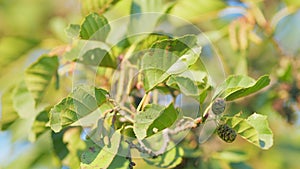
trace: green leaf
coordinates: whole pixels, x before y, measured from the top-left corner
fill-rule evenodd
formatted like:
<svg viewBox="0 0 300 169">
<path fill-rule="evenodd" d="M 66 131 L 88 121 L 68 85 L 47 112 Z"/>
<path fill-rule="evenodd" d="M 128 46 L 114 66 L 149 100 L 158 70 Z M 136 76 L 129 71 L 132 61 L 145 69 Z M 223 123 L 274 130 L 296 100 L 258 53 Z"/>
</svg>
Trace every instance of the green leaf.
<svg viewBox="0 0 300 169">
<path fill-rule="evenodd" d="M 31 130 L 32 124 L 34 119 L 32 118 L 28 118 L 24 119 L 22 118 L 18 118 L 9 126 L 7 130 L 12 131 L 11 133 L 12 135 L 12 142 L 14 142 L 20 140 L 26 140 L 30 139 L 30 135 L 32 131 Z"/>
<path fill-rule="evenodd" d="M 15 120 L 19 118 L 19 117 L 18 113 L 14 110 L 12 97 L 12 93 L 14 88 L 9 88 L 11 89 L 6 90 L 3 94 L 1 98 L 2 111 L 0 121 L 0 126 L 1 130 L 6 130 Z"/>
<path fill-rule="evenodd" d="M 127 157 L 116 155 L 118 156 L 115 156 L 108 169 L 128 169 L 129 164 L 129 160 L 127 159 L 125 158 Z"/>
<path fill-rule="evenodd" d="M 128 169 L 129 164 L 129 160 L 126 158 L 127 152 L 128 154 L 129 147 L 127 143 L 125 142 L 121 142 L 118 152 L 118 155 L 116 155 L 108 168 L 109 169 Z"/>
<path fill-rule="evenodd" d="M 173 86 L 176 85 L 175 89 L 176 88 L 177 88 L 183 93 L 188 96 L 197 96 L 201 93 L 200 92 L 198 88 L 191 79 L 185 77 L 175 76 L 171 76 L 168 80 L 166 84 L 169 86 L 175 87 Z"/>
<path fill-rule="evenodd" d="M 105 12 L 110 9 L 113 5 L 120 1 L 121 0 L 81 0 L 82 8 L 82 12 L 85 14 L 87 14 L 91 12 L 98 12 L 96 13 L 101 14 Z"/>
<path fill-rule="evenodd" d="M 81 130 L 80 128 L 70 128 L 64 133 L 63 138 L 63 142 L 66 143 L 66 146 L 69 152 L 67 156 L 62 161 L 70 167 L 70 169 L 76 169 L 80 168 L 80 156 L 86 148 L 86 144 L 85 143 L 81 138 L 80 136 L 82 131 Z"/>
<path fill-rule="evenodd" d="M 120 130 L 117 130 L 112 136 L 110 139 L 111 143 L 110 145 L 106 145 L 102 148 L 101 148 L 93 142 L 88 145 L 88 149 L 82 154 L 81 159 L 81 168 L 84 169 L 104 168 L 108 168 L 113 161 L 117 153 L 120 146 L 121 139 L 121 135 Z"/>
<path fill-rule="evenodd" d="M 205 0 L 188 0 L 190 1 L 182 0 L 178 0 L 176 5 L 174 7 L 170 13 L 179 17 L 186 19 L 190 21 L 195 21 L 200 22 L 211 20 L 215 18 L 219 17 L 219 12 L 227 6 L 225 2 L 226 1 L 214 0 L 207 1 Z"/>
<path fill-rule="evenodd" d="M 104 50 L 100 48 L 95 48 L 86 52 L 82 57 L 78 59 L 78 62 L 81 63 L 94 66 L 101 66 L 115 68 L 117 67 L 116 59 L 109 54 L 108 51 Z"/>
<path fill-rule="evenodd" d="M 197 41 L 197 37 L 193 35 L 187 35 L 174 39 L 164 39 L 156 42 L 152 44 L 151 48 L 154 49 L 158 49 L 167 50 L 169 54 L 176 55 L 177 57 L 181 56 L 189 51 L 194 47 L 196 46 Z M 165 50 L 164 52 L 166 52 Z"/>
<path fill-rule="evenodd" d="M 34 99 L 36 103 L 40 103 L 46 91 L 46 90 L 50 83 L 52 78 L 57 72 L 57 71 L 59 64 L 58 57 L 56 56 L 49 56 L 45 55 L 41 57 L 36 61 L 36 62 L 26 69 L 25 74 L 25 82 Z"/>
<path fill-rule="evenodd" d="M 249 123 L 255 128 L 259 135 L 259 141 L 260 147 L 262 147 L 264 149 L 269 149 L 273 144 L 273 133 L 271 129 L 269 127 L 267 119 L 267 116 L 254 113 L 255 114 L 253 114 L 247 118 L 248 123 Z"/>
<path fill-rule="evenodd" d="M 110 51 L 115 58 L 117 58 L 119 55 L 124 54 L 124 53 L 131 45 L 128 39 L 129 38 L 126 38 L 122 39 L 119 41 L 113 46 L 112 46 Z"/>
<path fill-rule="evenodd" d="M 262 149 L 269 149 L 273 144 L 273 136 L 272 132 L 268 126 L 267 117 L 263 115 L 261 115 L 254 113 L 246 119 L 241 118 L 237 115 L 233 117 L 225 117 L 225 122 L 237 132 L 238 134 L 249 142 L 253 144 Z"/>
<path fill-rule="evenodd" d="M 14 37 L 7 37 L 0 39 L 0 53 L 1 57 L 0 64 L 0 70 L 7 66 L 11 63 L 14 62 L 23 55 L 25 54 L 34 47 L 38 44 L 38 41 L 30 39 Z"/>
<path fill-rule="evenodd" d="M 85 17 L 85 18 L 80 27 L 80 37 L 83 39 L 88 40 L 90 39 L 100 41 L 105 41 L 110 31 L 110 26 L 108 23 L 107 19 L 103 16 L 101 16 L 96 13 L 92 13 Z"/>
<path fill-rule="evenodd" d="M 207 83 L 207 72 L 206 72 L 202 70 L 188 70 L 184 72 L 177 75 L 171 75 L 167 81 L 166 83 L 167 85 L 176 89 L 178 89 L 184 94 L 187 96 L 193 97 L 198 100 L 200 101 L 201 99 L 201 95 L 205 93 L 205 92 L 209 87 L 209 85 Z"/>
<path fill-rule="evenodd" d="M 52 130 L 51 135 L 51 137 L 53 145 L 53 149 L 55 153 L 60 160 L 62 160 L 69 154 L 69 150 L 67 148 L 67 143 L 63 142 L 64 133 L 68 130 L 64 130 L 58 133 L 54 133 Z"/>
<path fill-rule="evenodd" d="M 190 49 L 196 45 L 196 36 L 187 35 L 180 38 L 176 39 L 165 40 L 159 41 L 153 44 L 150 51 L 146 53 L 142 59 L 142 73 L 144 76 L 144 86 L 146 91 L 152 90 L 155 86 L 164 81 L 171 75 L 174 75 L 182 73 L 188 69 L 190 65 L 194 64 L 197 60 L 199 56 Z"/>
<path fill-rule="evenodd" d="M 65 30 L 66 33 L 68 37 L 75 38 L 79 37 L 80 33 L 80 25 L 74 24 L 70 24 Z"/>
<path fill-rule="evenodd" d="M 46 109 L 42 111 L 37 115 L 37 116 L 34 121 L 32 127 L 32 131 L 30 136 L 30 140 L 34 141 L 41 135 L 48 130 L 49 130 L 49 126 L 48 128 L 46 125 L 49 120 L 49 117 L 48 117 L 50 109 Z"/>
<path fill-rule="evenodd" d="M 232 75 L 227 78 L 216 90 L 214 97 L 220 95 L 228 101 L 230 101 L 243 97 L 247 96 L 258 91 L 267 86 L 270 82 L 269 76 L 267 75 L 262 76 L 257 80 L 255 80 L 247 76 L 241 75 Z"/>
<path fill-rule="evenodd" d="M 23 81 L 17 85 L 13 92 L 13 104 L 14 108 L 17 112 L 19 114 L 20 118 L 27 119 L 34 118 L 37 113 L 35 109 L 35 102 L 33 97 L 32 96 L 32 95 L 27 88 L 27 87 L 24 81 Z"/>
<path fill-rule="evenodd" d="M 102 89 L 100 89 L 88 86 L 78 86 L 78 87 L 74 89 L 72 93 L 67 97 L 65 98 L 59 103 L 53 107 L 50 111 L 50 126 L 53 131 L 58 132 L 63 128 L 67 127 L 68 126 L 82 118 L 92 113 L 98 109 L 102 104 L 106 103 L 107 99 L 106 96 L 108 92 Z"/>
<path fill-rule="evenodd" d="M 78 40 L 73 44 L 72 49 L 64 54 L 64 58 L 69 61 L 75 61 L 84 64 L 94 66 L 98 66 L 115 68 L 117 67 L 117 63 L 116 59 L 109 51 L 109 47 L 101 42 L 97 41 Z"/>
<path fill-rule="evenodd" d="M 148 49 L 155 43 L 159 41 L 166 40 L 166 39 L 170 39 L 170 37 L 166 35 L 157 33 L 153 33 L 149 35 L 144 39 L 138 43 L 135 49 L 135 51 L 140 51 Z"/>
<path fill-rule="evenodd" d="M 224 160 L 230 162 L 242 162 L 248 160 L 249 158 L 246 152 L 240 151 L 220 151 L 222 152 L 217 152 L 212 155 L 213 158 L 215 159 Z"/>
<path fill-rule="evenodd" d="M 168 107 L 152 104 L 146 106 L 143 112 L 141 112 L 135 116 L 134 131 L 136 135 L 137 138 L 141 140 L 152 135 L 156 132 L 160 131 L 173 125 L 173 123 L 177 120 L 178 114 L 177 110 L 175 109 L 173 104 L 170 104 Z"/>
<path fill-rule="evenodd" d="M 172 2 L 168 3 L 168 0 L 164 0 L 148 1 L 133 0 L 131 7 L 131 14 L 145 13 L 150 12 L 164 13 L 168 12 L 169 8 L 173 6 L 174 4 L 174 2 Z"/>
<path fill-rule="evenodd" d="M 53 38 L 57 38 L 55 39 L 60 40 L 64 42 L 68 42 L 68 40 L 64 30 L 67 26 L 67 24 L 66 20 L 61 17 L 58 16 L 56 17 L 51 18 L 49 22 L 47 23 L 49 23 L 49 27 L 52 34 Z"/>
<path fill-rule="evenodd" d="M 179 74 L 173 75 L 170 76 L 165 84 L 175 89 L 180 90 L 183 94 L 187 96 L 192 97 L 197 100 L 201 103 L 205 100 L 207 91 L 208 90 L 210 89 L 211 84 L 208 83 L 208 74 L 205 67 L 200 58 L 199 56 L 197 60 L 197 61 L 188 67 L 188 69 L 183 72 Z"/>
<path fill-rule="evenodd" d="M 230 117 L 226 118 L 225 122 L 232 128 L 242 137 L 251 143 L 259 147 L 259 140 L 258 133 L 252 125 L 250 124 L 244 119 L 237 116 L 233 116 L 235 117 Z"/>
<path fill-rule="evenodd" d="M 156 26 L 160 18 L 164 16 L 164 14 L 169 12 L 172 7 L 174 6 L 175 2 L 171 2 L 167 0 L 157 0 L 153 1 L 139 0 L 133 0 L 131 5 L 130 18 L 130 22 L 128 27 L 128 33 L 130 36 L 130 42 L 138 42 L 147 36 L 145 34 L 145 33 L 154 32 Z M 141 36 L 132 37 L 132 35 L 137 35 L 142 33 L 146 36 Z"/>
<path fill-rule="evenodd" d="M 141 59 L 142 57 L 149 49 L 155 42 L 160 41 L 165 39 L 169 39 L 170 37 L 168 36 L 156 33 L 153 33 L 149 35 L 144 39 L 142 40 L 138 43 L 136 45 L 133 55 L 130 56 L 129 60 L 132 64 L 139 65 L 140 65 Z M 128 43 L 129 43 L 128 39 L 126 39 Z"/>
<path fill-rule="evenodd" d="M 162 168 L 173 168 L 180 164 L 182 162 L 182 158 L 184 154 L 184 152 L 182 148 L 180 147 L 174 146 L 174 143 L 170 142 L 170 145 L 174 147 L 168 151 L 154 159 L 148 158 L 144 158 L 145 161 L 149 164 L 153 166 L 156 166 Z"/>
</svg>

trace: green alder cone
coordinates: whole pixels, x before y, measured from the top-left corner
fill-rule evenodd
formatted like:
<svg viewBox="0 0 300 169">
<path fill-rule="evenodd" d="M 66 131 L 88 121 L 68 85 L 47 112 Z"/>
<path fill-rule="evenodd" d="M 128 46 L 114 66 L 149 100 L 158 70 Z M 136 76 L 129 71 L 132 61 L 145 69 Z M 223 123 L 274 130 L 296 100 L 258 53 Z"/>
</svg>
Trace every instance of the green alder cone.
<svg viewBox="0 0 300 169">
<path fill-rule="evenodd" d="M 217 129 L 217 133 L 220 138 L 226 142 L 229 143 L 233 142 L 236 138 L 237 135 L 234 129 L 230 128 L 227 124 L 221 124 L 223 125 L 219 125 Z"/>
<path fill-rule="evenodd" d="M 226 104 L 225 100 L 221 98 L 217 98 L 213 103 L 212 106 L 212 110 L 215 115 L 219 115 L 223 113 L 225 109 L 226 105 Z"/>
</svg>

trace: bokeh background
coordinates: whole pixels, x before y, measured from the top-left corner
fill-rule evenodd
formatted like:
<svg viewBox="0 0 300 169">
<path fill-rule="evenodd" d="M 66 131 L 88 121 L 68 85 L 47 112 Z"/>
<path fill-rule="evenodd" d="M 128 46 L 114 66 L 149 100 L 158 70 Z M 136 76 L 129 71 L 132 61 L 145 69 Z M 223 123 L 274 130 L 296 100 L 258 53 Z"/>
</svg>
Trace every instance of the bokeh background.
<svg viewBox="0 0 300 169">
<path fill-rule="evenodd" d="M 262 114 L 268 115 L 269 124 L 274 134 L 274 146 L 269 150 L 261 150 L 239 138 L 232 144 L 225 144 L 219 140 L 203 144 L 204 153 L 202 158 L 203 168 L 222 168 L 222 160 L 232 162 L 231 168 L 260 169 L 266 168 L 279 169 L 295 169 L 300 168 L 299 162 L 300 156 L 300 42 L 300 0 L 246 0 L 242 1 L 234 0 L 177 0 L 175 5 L 169 13 L 183 18 L 192 23 L 205 33 L 211 41 L 203 44 L 203 52 L 210 53 L 212 49 L 218 52 L 224 65 L 225 74 L 246 74 L 255 78 L 264 74 L 270 74 L 272 81 L 270 86 L 258 94 L 231 104 L 228 111 L 233 114 L 241 110 L 246 114 L 250 114 L 255 111 Z M 59 47 L 70 43 L 64 30 L 70 23 L 80 23 L 84 15 L 80 0 L 53 0 L 49 1 L 41 0 L 0 0 L 0 92 L 1 98 L 0 106 L 1 110 L 0 119 L 7 112 L 11 112 L 1 105 L 6 104 L 7 97 L 4 93 L 22 78 L 24 70 L 42 54 L 61 49 Z M 60 168 L 62 164 L 58 161 L 55 152 L 49 151 L 53 145 L 50 139 L 40 139 L 34 143 L 27 139 L 28 132 L 24 126 L 26 122 L 20 121 L 9 126 L 8 131 L 0 131 L 0 168 Z M 110 20 L 129 15 L 131 0 L 120 0 L 108 11 L 103 14 Z M 149 167 L 140 160 L 137 168 Z M 51 98 L 51 93 L 47 93 L 48 100 L 56 100 Z M 209 47 L 213 43 L 214 49 Z M 219 160 L 217 166 L 215 160 Z M 56 91 L 57 93 L 66 91 Z"/>
</svg>

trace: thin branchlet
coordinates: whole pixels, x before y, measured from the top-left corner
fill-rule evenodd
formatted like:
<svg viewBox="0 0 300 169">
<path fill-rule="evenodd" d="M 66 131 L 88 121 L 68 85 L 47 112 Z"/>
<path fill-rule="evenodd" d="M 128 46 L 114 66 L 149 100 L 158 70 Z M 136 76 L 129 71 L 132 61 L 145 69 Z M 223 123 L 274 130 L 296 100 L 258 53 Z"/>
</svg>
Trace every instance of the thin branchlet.
<svg viewBox="0 0 300 169">
<path fill-rule="evenodd" d="M 141 145 L 140 142 L 137 144 L 135 144 L 127 140 L 124 141 L 129 145 L 130 149 L 133 148 L 137 149 L 138 151 L 142 153 L 147 154 L 153 158 L 157 157 L 157 154 L 152 151 L 152 150 L 148 148 L 144 145 Z"/>
<path fill-rule="evenodd" d="M 133 168 L 136 164 L 132 161 L 132 157 L 131 157 L 131 150 L 130 149 L 128 149 L 128 152 L 126 158 L 129 161 L 129 166 L 128 167 L 129 167 L 129 169 L 133 169 Z M 130 145 L 129 146 L 130 147 Z M 127 141 L 127 140 L 126 140 Z M 127 143 L 128 143 L 128 142 Z"/>
</svg>

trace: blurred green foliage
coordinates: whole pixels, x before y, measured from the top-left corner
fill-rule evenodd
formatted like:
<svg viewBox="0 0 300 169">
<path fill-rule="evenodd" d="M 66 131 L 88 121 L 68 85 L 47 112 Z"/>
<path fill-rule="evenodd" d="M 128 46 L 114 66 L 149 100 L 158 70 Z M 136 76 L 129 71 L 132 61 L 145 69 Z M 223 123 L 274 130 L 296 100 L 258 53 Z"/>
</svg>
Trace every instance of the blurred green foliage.
<svg viewBox="0 0 300 169">
<path fill-rule="evenodd" d="M 187 144 L 184 140 L 180 145 L 186 151 L 198 149 L 200 151 L 191 153 L 189 158 L 185 157 L 182 163 L 176 168 L 209 168 L 213 169 L 222 168 L 242 169 L 255 168 L 270 168 L 274 169 L 299 168 L 300 150 L 300 117 L 300 55 L 300 0 L 245 0 L 241 2 L 237 0 L 181 0 L 173 1 L 169 0 L 164 3 L 175 2 L 169 13 L 183 18 L 197 26 L 208 38 L 210 42 L 203 41 L 204 49 L 215 50 L 221 58 L 226 74 L 248 74 L 255 78 L 265 74 L 271 74 L 271 86 L 260 94 L 243 99 L 231 104 L 228 110 L 229 114 L 235 114 L 242 109 L 245 114 L 252 114 L 254 110 L 262 114 L 268 115 L 270 126 L 274 134 L 274 145 L 269 151 L 261 150 L 239 138 L 232 144 L 227 144 L 216 139 L 197 147 L 192 137 Z M 22 169 L 47 168 L 61 168 L 61 166 L 71 166 L 79 163 L 77 156 L 86 146 L 81 142 L 75 142 L 71 139 L 79 140 L 81 131 L 75 129 L 70 131 L 64 138 L 49 131 L 45 132 L 37 139 L 27 126 L 31 127 L 35 118 L 31 117 L 19 118 L 15 111 L 19 109 L 29 110 L 27 102 L 34 98 L 21 98 L 20 104 L 13 106 L 14 92 L 29 92 L 22 90 L 12 90 L 12 86 L 21 81 L 24 71 L 29 65 L 37 60 L 40 55 L 50 53 L 60 56 L 68 49 L 70 40 L 65 31 L 68 24 L 79 23 L 88 10 L 95 10 L 98 6 L 92 7 L 85 4 L 82 10 L 79 1 L 71 0 L 64 1 L 56 0 L 49 1 L 41 0 L 0 0 L 0 92 L 2 96 L 1 105 L 1 128 L 9 130 L 0 134 L 0 148 L 4 153 L 0 152 L 0 168 L 18 168 Z M 71 77 L 66 75 L 61 78 L 61 88 L 56 90 L 55 81 L 51 81 L 43 100 L 53 104 L 59 102 L 61 97 L 65 96 L 70 92 Z M 128 15 L 132 0 L 119 0 L 99 11 L 109 20 Z M 149 165 L 138 159 L 136 168 L 149 168 Z M 68 147 L 69 150 L 61 148 L 61 152 L 55 152 L 53 147 L 54 141 L 56 146 Z M 1 140 L 10 140 L 10 144 L 1 144 Z M 79 149 L 72 149 L 69 145 L 76 145 Z M 11 114 L 10 118 L 4 118 L 7 113 Z M 64 151 L 71 151 L 68 157 Z M 209 47 L 209 43 L 213 43 L 213 48 Z M 41 110 L 49 105 L 42 105 Z M 34 114 L 39 114 L 44 111 L 38 111 Z M 28 136 L 32 139 L 28 143 Z"/>
</svg>

